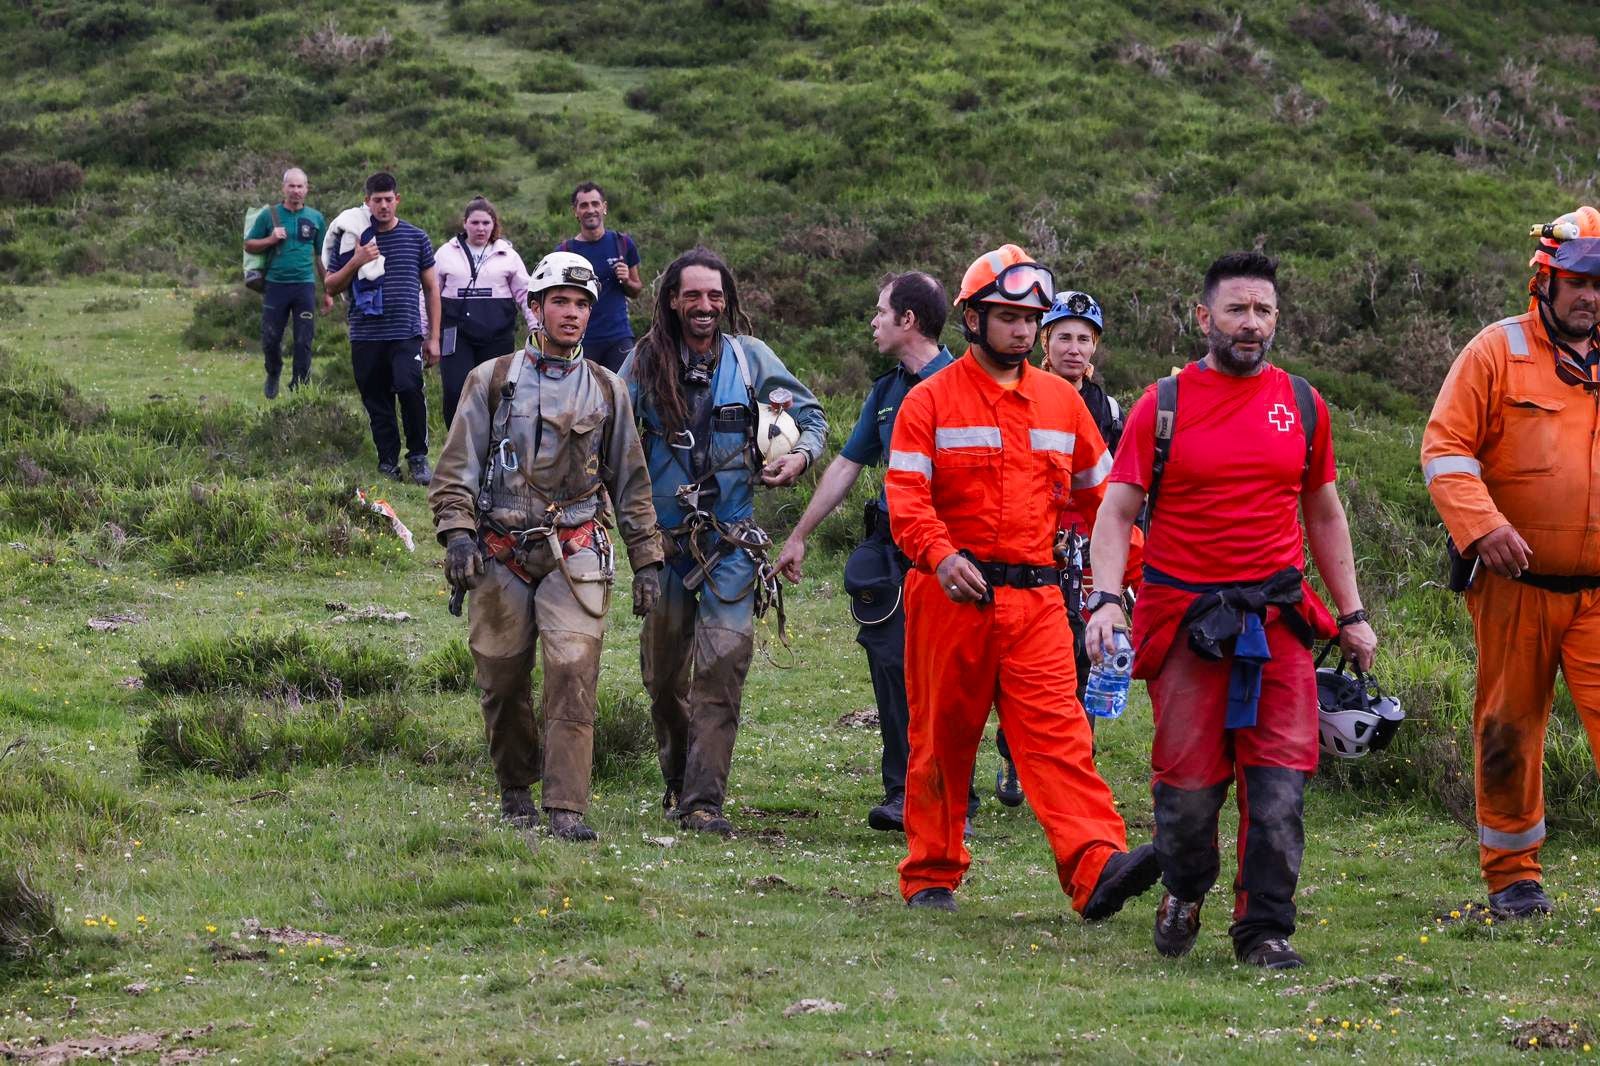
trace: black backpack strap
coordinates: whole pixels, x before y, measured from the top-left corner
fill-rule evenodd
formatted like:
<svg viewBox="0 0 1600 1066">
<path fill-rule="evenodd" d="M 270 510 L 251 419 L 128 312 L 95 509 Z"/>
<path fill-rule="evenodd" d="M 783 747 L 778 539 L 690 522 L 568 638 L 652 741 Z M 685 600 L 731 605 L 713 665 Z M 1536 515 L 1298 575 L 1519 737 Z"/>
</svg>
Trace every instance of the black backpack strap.
<svg viewBox="0 0 1600 1066">
<path fill-rule="evenodd" d="M 1318 427 L 1318 413 L 1314 389 L 1307 380 L 1300 376 L 1291 374 L 1290 378 L 1299 415 L 1305 438 L 1305 462 L 1303 474 L 1311 469 L 1312 451 Z"/>
<path fill-rule="evenodd" d="M 1152 464 L 1151 482 L 1144 506 L 1144 520 L 1146 531 L 1164 475 L 1164 470 L 1170 457 L 1175 426 L 1178 394 L 1178 379 L 1176 375 L 1169 375 L 1158 380 L 1156 387 L 1155 449 Z"/>
</svg>

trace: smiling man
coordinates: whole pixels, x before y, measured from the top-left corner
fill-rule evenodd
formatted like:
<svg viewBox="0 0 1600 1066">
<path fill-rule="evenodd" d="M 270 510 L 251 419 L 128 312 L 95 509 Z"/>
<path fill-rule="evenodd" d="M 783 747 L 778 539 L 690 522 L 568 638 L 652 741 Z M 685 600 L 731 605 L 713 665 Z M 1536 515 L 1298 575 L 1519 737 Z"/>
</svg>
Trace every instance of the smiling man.
<svg viewBox="0 0 1600 1066">
<path fill-rule="evenodd" d="M 666 539 L 667 565 L 659 604 L 646 620 L 641 637 L 641 667 L 649 695 L 665 786 L 662 809 L 688 829 L 727 836 L 734 830 L 722 810 L 753 644 L 757 595 L 770 575 L 765 553 L 770 540 L 753 519 L 755 485 L 791 485 L 822 453 L 827 425 L 821 406 L 767 345 L 751 335 L 752 326 L 740 306 L 735 278 L 720 256 L 699 246 L 670 263 L 658 285 L 653 325 L 623 368 L 641 424 L 655 507 Z M 757 432 L 766 406 L 785 399 L 799 433 L 793 449 L 762 462 Z"/>
<path fill-rule="evenodd" d="M 543 806 L 552 836 L 569 842 L 597 839 L 584 820 L 589 801 L 597 686 L 612 571 L 608 534 L 612 506 L 634 570 L 634 612 L 647 614 L 658 596 L 661 550 L 647 474 L 627 391 L 613 373 L 582 359 L 580 345 L 598 289 L 592 270 L 581 257 L 557 251 L 541 261 L 530 279 L 528 298 L 542 323 L 524 350 L 481 364 L 469 373 L 429 494 L 438 538 L 446 547 L 446 577 L 456 590 L 472 589 L 469 644 L 474 660 L 489 748 L 501 792 L 503 818 L 521 827 L 536 825 Z M 536 643 L 543 641 L 542 727 L 532 708 L 530 675 Z M 533 802 L 530 785 L 542 780 L 540 804 Z"/>
<path fill-rule="evenodd" d="M 1201 902 L 1219 875 L 1218 818 L 1230 785 L 1236 781 L 1240 820 L 1232 938 L 1238 961 L 1270 969 L 1297 968 L 1304 960 L 1290 945 L 1296 914 L 1294 899 L 1304 848 L 1303 793 L 1319 758 L 1317 689 L 1310 644 L 1337 633 L 1342 650 L 1363 670 L 1370 668 L 1376 643 L 1357 589 L 1349 530 L 1338 493 L 1327 409 L 1311 385 L 1268 362 L 1278 320 L 1276 261 L 1257 253 L 1231 253 L 1211 263 L 1194 314 L 1208 347 L 1206 357 L 1148 389 L 1131 411 L 1092 536 L 1091 557 L 1095 586 L 1084 643 L 1096 662 L 1112 649 L 1113 629 L 1126 629 L 1122 583 L 1134 520 L 1148 498 L 1149 530 L 1144 549 L 1144 578 L 1133 620 L 1134 676 L 1147 679 L 1155 726 L 1152 755 L 1155 837 L 1166 893 L 1158 906 L 1153 939 L 1161 955 L 1186 955 L 1199 935 Z M 1303 575 L 1305 540 L 1342 615 L 1336 624 Z"/>
<path fill-rule="evenodd" d="M 606 228 L 609 207 L 603 188 L 594 182 L 583 182 L 576 186 L 572 195 L 573 212 L 580 224 L 580 233 L 561 243 L 556 250 L 579 254 L 589 261 L 600 285 L 600 293 L 584 341 L 585 355 L 611 370 L 618 370 L 633 347 L 634 338 L 628 314 L 628 300 L 641 294 L 640 256 L 637 246 L 627 234 Z"/>
<path fill-rule="evenodd" d="M 1013 244 L 981 256 L 967 271 L 957 297 L 969 349 L 950 368 L 912 388 L 895 421 L 886 485 L 893 537 L 915 567 L 905 582 L 906 658 L 910 753 L 903 812 L 909 854 L 899 865 L 901 893 L 910 907 L 955 911 L 955 891 L 971 863 L 962 837 L 974 760 L 992 706 L 997 708 L 1020 778 L 1056 858 L 1058 881 L 1084 919 L 1105 919 L 1154 883 L 1159 871 L 1151 845 L 1127 851 L 1125 828 L 1110 789 L 1094 768 L 1092 734 L 1076 695 L 1071 643 L 1053 551 L 1061 514 L 1069 508 L 1093 516 L 1112 461 L 1080 396 L 1068 382 L 1027 363 L 1055 289 L 1052 275 Z"/>
<path fill-rule="evenodd" d="M 1494 912 L 1515 919 L 1552 911 L 1538 855 L 1545 836 L 1542 766 L 1556 672 L 1562 672 L 1600 765 L 1600 516 L 1600 448 L 1596 448 L 1600 305 L 1600 211 L 1586 205 L 1537 230 L 1528 312 L 1489 325 L 1464 348 L 1444 382 L 1423 437 L 1421 457 L 1427 487 L 1455 545 L 1481 565 L 1465 596 L 1477 638 L 1477 681 L 1474 708 L 1475 783 L 1481 870 Z"/>
</svg>

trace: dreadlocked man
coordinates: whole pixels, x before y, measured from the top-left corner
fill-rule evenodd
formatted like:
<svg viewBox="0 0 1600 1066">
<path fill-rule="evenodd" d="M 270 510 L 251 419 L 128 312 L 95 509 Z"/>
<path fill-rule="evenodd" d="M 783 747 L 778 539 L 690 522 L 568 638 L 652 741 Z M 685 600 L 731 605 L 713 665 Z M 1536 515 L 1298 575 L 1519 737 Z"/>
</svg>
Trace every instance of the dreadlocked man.
<svg viewBox="0 0 1600 1066">
<path fill-rule="evenodd" d="M 822 454 L 827 420 L 812 393 L 793 377 L 769 347 L 749 334 L 750 324 L 740 308 L 734 276 L 719 256 L 702 246 L 678 256 L 658 281 L 653 325 L 620 371 L 632 392 L 642 432 L 657 516 L 664 532 L 668 560 L 659 603 L 646 619 L 641 640 L 642 674 L 649 695 L 665 785 L 663 809 L 691 829 L 727 835 L 734 829 L 722 812 L 745 679 L 751 662 L 756 605 L 776 579 L 764 556 L 769 540 L 753 519 L 755 485 L 790 485 Z M 738 333 L 723 333 L 724 321 Z M 787 413 L 773 414 L 786 401 Z"/>
</svg>

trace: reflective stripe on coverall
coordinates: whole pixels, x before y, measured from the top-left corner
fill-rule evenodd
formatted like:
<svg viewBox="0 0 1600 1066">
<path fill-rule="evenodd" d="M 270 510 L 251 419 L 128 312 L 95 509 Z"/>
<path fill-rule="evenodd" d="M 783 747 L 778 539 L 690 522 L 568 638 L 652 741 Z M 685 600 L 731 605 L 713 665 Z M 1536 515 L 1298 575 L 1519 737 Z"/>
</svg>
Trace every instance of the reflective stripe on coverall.
<svg viewBox="0 0 1600 1066">
<path fill-rule="evenodd" d="M 1109 856 L 1126 848 L 1125 826 L 1092 759 L 1092 734 L 1076 699 L 1071 637 L 1058 587 L 996 587 L 992 605 L 954 604 L 933 572 L 942 559 L 963 548 L 982 561 L 1053 567 L 1053 543 L 1061 511 L 1072 505 L 1083 515 L 1097 512 L 1112 461 L 1081 398 L 1068 382 L 1024 363 L 1018 388 L 1005 390 L 982 370 L 970 350 L 956 365 L 912 389 L 897 417 L 886 482 L 894 538 L 916 567 L 906 580 L 906 677 L 910 708 L 910 758 L 905 807 L 908 854 L 899 866 L 902 895 L 908 899 L 923 888 L 957 888 L 971 861 L 962 839 L 967 795 L 978 744 L 992 707 L 997 707 L 1026 793 L 1056 857 L 1059 882 L 1081 912 Z"/>
<path fill-rule="evenodd" d="M 1560 381 L 1555 370 L 1556 350 L 1535 310 L 1488 326 L 1466 346 L 1445 379 L 1424 433 L 1421 460 L 1429 492 L 1455 544 L 1463 548 L 1508 522 L 1531 547 L 1530 570 L 1545 576 L 1600 575 L 1600 450 L 1596 393 Z M 1542 775 L 1545 735 L 1558 665 L 1564 674 L 1594 753 L 1600 745 L 1600 592 L 1549 592 L 1481 570 L 1466 598 L 1477 638 L 1478 668 L 1474 712 L 1475 777 L 1481 870 L 1490 892 L 1542 875 L 1538 855 L 1545 833 Z"/>
</svg>

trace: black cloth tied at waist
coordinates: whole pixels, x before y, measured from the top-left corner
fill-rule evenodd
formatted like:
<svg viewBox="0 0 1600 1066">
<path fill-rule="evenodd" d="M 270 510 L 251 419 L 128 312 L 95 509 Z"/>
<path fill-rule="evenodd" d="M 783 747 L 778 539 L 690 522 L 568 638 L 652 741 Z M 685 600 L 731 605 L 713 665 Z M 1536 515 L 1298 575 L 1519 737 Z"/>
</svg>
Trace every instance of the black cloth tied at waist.
<svg viewBox="0 0 1600 1066">
<path fill-rule="evenodd" d="M 1166 586 L 1197 594 L 1179 623 L 1185 627 L 1189 647 L 1203 659 L 1217 661 L 1232 655 L 1226 728 L 1244 728 L 1256 725 L 1263 664 L 1272 659 L 1263 625 L 1267 606 L 1282 607 L 1281 616 L 1298 639 L 1309 648 L 1314 642 L 1314 632 L 1297 607 L 1303 600 L 1303 571 L 1289 566 L 1258 583 L 1197 584 L 1185 582 L 1145 564 L 1145 583 Z"/>
</svg>

